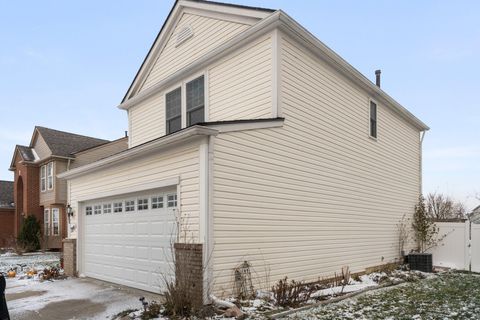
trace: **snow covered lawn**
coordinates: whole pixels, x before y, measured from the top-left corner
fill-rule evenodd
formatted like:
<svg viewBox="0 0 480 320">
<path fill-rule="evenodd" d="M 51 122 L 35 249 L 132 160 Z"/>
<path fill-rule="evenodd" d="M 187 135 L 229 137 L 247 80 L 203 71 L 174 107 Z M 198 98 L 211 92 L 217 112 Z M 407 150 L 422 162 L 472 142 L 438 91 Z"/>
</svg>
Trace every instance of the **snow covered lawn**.
<svg viewBox="0 0 480 320">
<path fill-rule="evenodd" d="M 445 320 L 456 319 L 479 319 L 480 311 L 480 276 L 447 272 L 431 278 L 398 286 L 390 289 L 384 289 L 377 291 L 371 291 L 358 297 L 300 312 L 290 315 L 288 319 L 356 319 L 361 320 L 389 319 L 393 320 L 414 319 L 441 319 Z"/>
</svg>

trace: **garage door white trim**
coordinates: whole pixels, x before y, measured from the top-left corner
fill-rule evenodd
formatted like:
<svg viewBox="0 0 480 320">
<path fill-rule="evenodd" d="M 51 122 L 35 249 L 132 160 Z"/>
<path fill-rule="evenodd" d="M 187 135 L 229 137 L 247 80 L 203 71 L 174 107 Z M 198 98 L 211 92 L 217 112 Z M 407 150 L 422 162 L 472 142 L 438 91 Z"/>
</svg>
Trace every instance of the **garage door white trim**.
<svg viewBox="0 0 480 320">
<path fill-rule="evenodd" d="M 81 240 L 79 247 L 81 257 L 80 272 L 86 276 L 158 293 L 162 291 L 161 275 L 167 274 L 173 278 L 174 274 L 174 269 L 172 265 L 171 243 L 176 239 L 177 222 L 176 215 L 179 201 L 177 197 L 176 206 L 168 206 L 174 203 L 172 195 L 177 195 L 177 187 L 169 185 L 171 187 L 124 194 L 118 196 L 85 201 L 79 204 L 79 217 L 82 225 Z M 163 202 L 162 208 L 152 206 L 152 198 L 161 195 Z M 134 211 L 126 212 L 126 203 L 130 200 L 135 200 Z M 114 212 L 114 205 L 118 202 L 122 202 L 122 212 Z M 101 206 L 101 213 L 95 214 L 94 205 Z M 91 207 L 90 214 L 86 215 L 86 207 Z M 142 199 L 149 199 L 144 207 Z"/>
<path fill-rule="evenodd" d="M 148 183 L 143 183 L 136 185 L 129 186 L 128 188 L 121 188 L 111 191 L 101 192 L 94 195 L 86 195 L 78 197 L 78 202 L 84 202 L 93 199 L 103 198 L 115 196 L 119 196 L 134 192 L 146 191 L 148 190 L 166 187 L 178 185 L 180 180 L 178 176 L 174 177 L 157 181 Z"/>
</svg>

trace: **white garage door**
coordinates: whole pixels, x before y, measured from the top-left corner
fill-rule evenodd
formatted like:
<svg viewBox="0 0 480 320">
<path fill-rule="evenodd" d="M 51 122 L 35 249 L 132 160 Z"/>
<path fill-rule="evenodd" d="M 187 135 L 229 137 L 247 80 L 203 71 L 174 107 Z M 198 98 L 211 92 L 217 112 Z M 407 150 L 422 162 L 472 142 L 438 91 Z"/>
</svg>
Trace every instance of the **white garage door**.
<svg viewBox="0 0 480 320">
<path fill-rule="evenodd" d="M 177 204 L 177 196 L 175 192 L 151 191 L 112 198 L 88 201 L 83 204 L 84 224 L 84 274 L 90 277 L 141 289 L 154 292 L 161 292 L 163 288 L 162 276 L 167 275 L 173 278 L 172 255 L 171 249 L 176 233 L 175 215 Z"/>
</svg>

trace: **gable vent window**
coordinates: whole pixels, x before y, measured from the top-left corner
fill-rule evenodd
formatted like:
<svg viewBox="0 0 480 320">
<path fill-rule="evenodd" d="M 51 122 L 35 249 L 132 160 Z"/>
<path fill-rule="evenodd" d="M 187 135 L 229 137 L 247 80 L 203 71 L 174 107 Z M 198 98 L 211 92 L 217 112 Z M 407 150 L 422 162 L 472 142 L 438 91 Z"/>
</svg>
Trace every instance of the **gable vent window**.
<svg viewBox="0 0 480 320">
<path fill-rule="evenodd" d="M 166 133 L 169 134 L 180 130 L 182 125 L 181 122 L 181 87 L 180 87 L 166 94 Z"/>
<path fill-rule="evenodd" d="M 370 102 L 370 136 L 374 138 L 377 138 L 377 105 L 375 102 L 371 101 Z"/>
<path fill-rule="evenodd" d="M 198 123 L 204 122 L 204 111 L 205 107 L 204 88 L 204 75 L 196 79 L 191 81 L 186 84 L 186 91 L 187 123 L 187 127 Z"/>
<path fill-rule="evenodd" d="M 176 43 L 176 47 L 180 46 L 182 44 L 192 37 L 194 36 L 193 30 L 191 26 L 186 26 L 180 30 L 177 34 Z"/>
</svg>

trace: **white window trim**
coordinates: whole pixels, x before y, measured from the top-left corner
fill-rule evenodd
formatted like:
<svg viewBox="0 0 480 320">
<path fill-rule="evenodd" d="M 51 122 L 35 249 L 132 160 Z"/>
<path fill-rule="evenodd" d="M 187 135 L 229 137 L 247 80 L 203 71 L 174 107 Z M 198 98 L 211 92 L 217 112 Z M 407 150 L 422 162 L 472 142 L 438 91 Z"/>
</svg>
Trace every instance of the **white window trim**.
<svg viewBox="0 0 480 320">
<path fill-rule="evenodd" d="M 52 208 L 51 213 L 52 217 L 51 221 L 53 222 L 51 223 L 52 233 L 51 231 L 52 236 L 59 236 L 60 234 L 60 209 L 58 208 Z M 55 231 L 55 223 L 57 224 L 58 231 L 56 234 Z M 57 217 L 57 221 L 55 222 L 54 215 L 55 217 L 55 212 L 58 216 Z"/>
<path fill-rule="evenodd" d="M 47 176 L 46 165 L 42 165 L 40 169 L 40 184 L 41 192 L 45 192 L 47 189 Z M 44 185 L 43 183 L 44 180 Z"/>
<path fill-rule="evenodd" d="M 50 215 L 50 210 L 51 209 L 47 208 L 45 209 L 44 210 L 44 234 L 45 236 L 49 236 L 50 234 L 50 220 L 51 222 Z"/>
<path fill-rule="evenodd" d="M 166 196 L 166 208 L 177 208 L 178 206 L 178 194 L 176 193 L 167 193 Z M 170 202 L 168 198 L 170 196 L 176 196 L 176 198 L 177 199 L 173 200 L 175 204 L 175 205 L 171 207 L 169 206 L 169 202 Z"/>
<path fill-rule="evenodd" d="M 181 129 L 185 129 L 187 126 L 187 117 L 186 94 L 186 84 L 191 81 L 196 79 L 202 76 L 204 77 L 204 123 L 209 121 L 208 113 L 209 115 L 209 79 L 207 70 L 203 70 L 195 74 L 186 78 L 180 82 L 175 83 L 175 85 L 170 86 L 166 88 L 163 94 L 164 106 L 165 131 L 164 134 L 167 135 L 167 127 L 166 123 L 167 119 L 166 110 L 166 95 L 171 92 L 181 87 Z"/>
<path fill-rule="evenodd" d="M 369 98 L 368 101 L 368 134 L 369 138 L 375 141 L 379 140 L 378 139 L 378 119 L 379 109 L 379 105 L 377 101 L 371 98 Z M 376 137 L 375 137 L 371 135 L 371 105 L 372 101 L 376 106 Z"/>
<path fill-rule="evenodd" d="M 54 162 L 50 162 L 46 164 L 46 184 L 47 190 L 53 190 L 54 188 L 54 168 L 55 170 Z M 51 176 L 48 175 L 48 168 L 51 164 Z M 49 185 L 49 178 L 51 178 L 52 183 L 51 188 Z"/>
</svg>

